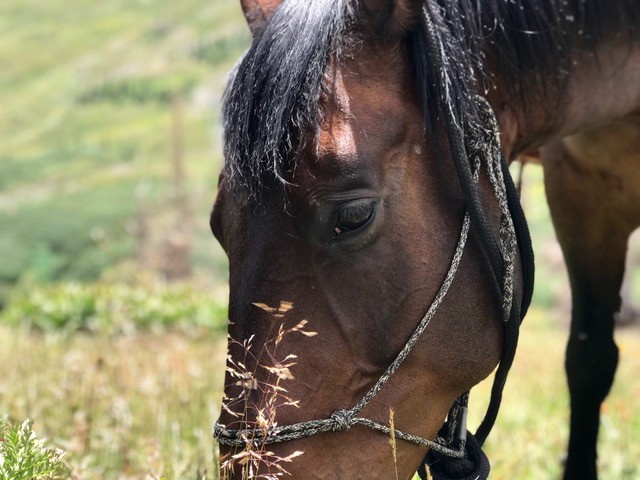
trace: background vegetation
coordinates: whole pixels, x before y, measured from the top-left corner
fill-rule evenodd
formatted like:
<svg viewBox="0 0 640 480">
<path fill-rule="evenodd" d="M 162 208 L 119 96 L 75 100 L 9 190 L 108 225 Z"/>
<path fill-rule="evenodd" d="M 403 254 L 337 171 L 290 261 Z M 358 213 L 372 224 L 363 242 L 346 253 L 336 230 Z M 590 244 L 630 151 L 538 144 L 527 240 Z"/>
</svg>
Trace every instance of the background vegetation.
<svg viewBox="0 0 640 480">
<path fill-rule="evenodd" d="M 207 227 L 221 163 L 220 99 L 227 74 L 250 40 L 237 0 L 111 0 L 102 3 L 85 0 L 11 0 L 0 3 L 0 208 L 0 415 L 4 438 L 18 430 L 26 418 L 34 419 L 33 429 L 52 446 L 66 450 L 67 477 L 82 479 L 141 478 L 216 478 L 215 449 L 209 433 L 219 410 L 225 354 L 226 303 L 226 259 Z M 539 262 L 534 308 L 525 325 L 522 343 L 506 393 L 503 411 L 488 446 L 496 478 L 558 478 L 567 431 L 568 400 L 561 367 L 569 302 L 566 277 L 545 204 L 539 167 L 526 169 L 524 199 Z M 622 361 L 614 391 L 604 408 L 602 448 L 603 478 L 640 478 L 638 467 L 640 339 L 635 329 L 619 331 Z M 630 268 L 629 299 L 640 303 L 640 268 Z M 483 384 L 474 395 L 473 420 L 477 422 L 489 389 Z"/>
<path fill-rule="evenodd" d="M 235 1 L 112 0 L 99 3 L 78 0 L 46 2 L 15 0 L 0 4 L 0 94 L 4 104 L 0 114 L 0 292 L 5 293 L 18 283 L 68 280 L 93 281 L 116 264 L 135 257 L 146 265 L 165 273 L 171 267 L 162 263 L 162 254 L 180 242 L 188 242 L 188 263 L 209 275 L 224 278 L 225 261 L 208 231 L 207 216 L 213 200 L 221 161 L 219 103 L 226 75 L 251 38 L 239 17 L 239 7 Z M 175 199 L 187 191 L 186 208 Z M 194 221 L 176 224 L 176 216 Z"/>
</svg>

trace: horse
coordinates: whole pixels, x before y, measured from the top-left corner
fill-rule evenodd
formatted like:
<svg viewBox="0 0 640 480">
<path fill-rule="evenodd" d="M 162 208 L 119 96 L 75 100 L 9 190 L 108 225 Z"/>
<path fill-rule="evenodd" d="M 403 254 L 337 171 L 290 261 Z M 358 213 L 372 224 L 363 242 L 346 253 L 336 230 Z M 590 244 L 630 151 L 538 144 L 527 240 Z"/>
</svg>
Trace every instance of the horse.
<svg viewBox="0 0 640 480">
<path fill-rule="evenodd" d="M 574 311 L 565 361 L 571 398 L 571 429 L 564 479 L 596 479 L 599 407 L 612 385 L 618 357 L 613 337 L 613 317 L 618 308 L 627 237 L 640 223 L 640 5 L 633 0 L 520 0 L 240 0 L 253 37 L 251 47 L 232 72 L 224 99 L 225 161 L 209 225 L 229 257 L 229 350 L 223 408 L 214 430 L 223 460 L 222 478 L 274 478 L 287 472 L 295 479 L 411 479 L 417 470 L 423 478 L 487 478 L 488 466 L 479 449 L 492 426 L 517 340 L 518 326 L 531 298 L 532 262 L 527 233 L 505 163 L 526 152 L 537 151 L 544 169 L 548 202 L 570 275 Z M 489 411 L 475 436 L 466 433 L 465 412 L 468 391 L 498 366 Z"/>
</svg>

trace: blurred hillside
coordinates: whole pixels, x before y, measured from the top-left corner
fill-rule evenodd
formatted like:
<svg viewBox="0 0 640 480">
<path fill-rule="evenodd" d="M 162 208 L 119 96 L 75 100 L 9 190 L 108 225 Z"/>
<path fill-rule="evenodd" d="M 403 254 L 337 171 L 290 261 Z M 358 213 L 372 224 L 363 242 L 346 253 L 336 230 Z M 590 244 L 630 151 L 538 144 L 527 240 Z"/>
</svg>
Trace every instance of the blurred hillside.
<svg viewBox="0 0 640 480">
<path fill-rule="evenodd" d="M 221 160 L 220 99 L 227 74 L 251 40 L 237 0 L 111 0 L 99 3 L 82 0 L 20 1 L 0 2 L 0 99 L 0 309 L 12 287 L 55 281 L 125 280 L 144 271 L 168 279 L 195 276 L 223 283 L 226 279 L 227 260 L 208 230 L 208 215 L 214 197 Z M 561 252 L 555 240 L 545 201 L 540 167 L 526 168 L 523 201 L 533 235 L 538 269 L 534 302 L 567 318 L 570 300 Z M 626 296 L 640 303 L 640 267 L 630 269 Z"/>
<path fill-rule="evenodd" d="M 0 2 L 0 99 L 0 282 L 0 301 L 9 288 L 17 283 L 66 280 L 92 281 L 131 258 L 137 268 L 149 268 L 170 276 L 190 275 L 203 269 L 207 275 L 225 279 L 226 260 L 208 231 L 208 214 L 214 197 L 221 161 L 220 98 L 227 73 L 251 40 L 236 0 L 112 0 L 108 2 L 23 0 L 19 2 Z"/>
</svg>

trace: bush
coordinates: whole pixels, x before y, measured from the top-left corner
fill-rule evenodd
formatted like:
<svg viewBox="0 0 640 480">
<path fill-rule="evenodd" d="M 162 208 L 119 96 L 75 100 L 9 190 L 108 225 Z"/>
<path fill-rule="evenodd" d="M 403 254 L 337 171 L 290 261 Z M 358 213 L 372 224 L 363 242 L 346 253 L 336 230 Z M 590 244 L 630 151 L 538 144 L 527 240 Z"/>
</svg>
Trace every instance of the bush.
<svg viewBox="0 0 640 480">
<path fill-rule="evenodd" d="M 33 420 L 27 419 L 20 425 L 11 425 L 6 418 L 0 418 L 0 480 L 52 480 L 62 478 L 68 478 L 69 470 L 63 459 L 64 451 L 47 447 L 45 441 L 37 438 L 33 429 Z"/>
<path fill-rule="evenodd" d="M 194 89 L 198 81 L 196 77 L 187 74 L 177 75 L 171 75 L 147 77 L 134 77 L 110 80 L 89 89 L 79 95 L 78 100 L 81 104 L 88 104 L 100 102 L 114 103 L 147 104 L 169 104 L 175 96 L 186 96 Z"/>
<path fill-rule="evenodd" d="M 6 310 L 0 314 L 0 322 L 15 326 L 24 326 L 41 331 L 55 331 L 65 333 L 83 332 L 113 335 L 130 333 L 141 330 L 163 331 L 169 329 L 177 329 L 187 333 L 194 333 L 204 330 L 221 332 L 226 330 L 227 318 L 226 301 L 215 300 L 209 295 L 188 286 L 160 285 L 145 287 L 103 283 L 89 284 L 67 283 L 33 287 L 9 300 Z"/>
<path fill-rule="evenodd" d="M 192 54 L 193 58 L 214 67 L 230 59 L 239 58 L 250 43 L 250 38 L 248 34 L 248 30 L 241 30 L 231 35 L 223 36 L 216 38 L 203 40 L 193 49 Z"/>
</svg>

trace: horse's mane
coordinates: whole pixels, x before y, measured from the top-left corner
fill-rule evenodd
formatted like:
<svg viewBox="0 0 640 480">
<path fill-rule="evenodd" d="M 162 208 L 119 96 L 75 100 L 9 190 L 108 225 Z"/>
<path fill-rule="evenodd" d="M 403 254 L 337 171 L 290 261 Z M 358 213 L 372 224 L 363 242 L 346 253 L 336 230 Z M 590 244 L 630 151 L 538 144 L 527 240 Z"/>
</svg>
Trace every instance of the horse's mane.
<svg viewBox="0 0 640 480">
<path fill-rule="evenodd" d="M 352 0 L 285 0 L 255 38 L 251 47 L 231 75 L 224 100 L 225 154 L 225 173 L 232 187 L 243 190 L 252 199 L 260 201 L 268 190 L 285 183 L 292 170 L 295 151 L 303 147 L 303 132 L 317 123 L 319 100 L 329 60 L 338 57 L 359 39 L 353 27 L 356 16 Z M 455 113 L 462 124 L 475 123 L 476 115 L 473 93 L 478 89 L 477 82 L 495 76 L 508 85 L 510 95 L 523 99 L 533 91 L 543 97 L 547 92 L 561 90 L 571 68 L 572 52 L 578 49 L 593 49 L 612 40 L 640 41 L 640 0 L 435 0 L 437 14 L 434 19 L 439 32 L 446 61 L 447 89 Z M 427 126 L 440 116 L 440 103 L 435 100 L 443 88 L 435 81 L 437 73 L 427 60 L 425 23 L 423 18 L 408 36 L 407 41 Z"/>
</svg>

